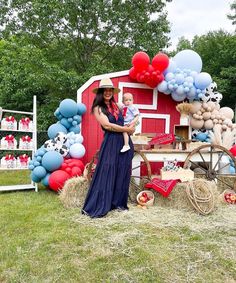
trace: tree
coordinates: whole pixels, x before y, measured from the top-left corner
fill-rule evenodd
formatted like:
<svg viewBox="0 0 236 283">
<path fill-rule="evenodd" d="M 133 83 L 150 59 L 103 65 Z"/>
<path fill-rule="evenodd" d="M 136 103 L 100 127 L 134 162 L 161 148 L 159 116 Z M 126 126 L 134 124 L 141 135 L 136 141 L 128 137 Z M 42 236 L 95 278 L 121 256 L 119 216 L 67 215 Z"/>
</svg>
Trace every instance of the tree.
<svg viewBox="0 0 236 283">
<path fill-rule="evenodd" d="M 198 37 L 199 36 L 194 37 L 192 44 L 194 50 L 201 56 L 203 63 L 203 70 L 209 73 L 216 82 L 218 86 L 218 91 L 223 94 L 222 106 L 226 105 L 230 107 L 236 105 L 236 95 L 235 97 L 236 89 L 235 79 L 236 61 L 236 36 L 222 30 L 218 30 L 220 31 L 210 32 L 205 35 Z"/>
<path fill-rule="evenodd" d="M 40 107 L 38 110 L 38 119 L 39 129 L 46 129 L 52 120 L 54 111 L 62 99 L 68 97 L 74 98 L 77 89 L 79 84 L 79 76 L 73 71 L 66 71 L 60 68 L 59 64 L 50 64 L 45 57 L 43 51 L 31 45 L 25 45 L 21 47 L 21 42 L 17 39 L 13 38 L 9 41 L 0 40 L 0 45 L 0 105 L 6 108 L 27 111 L 32 108 L 32 99 L 33 95 L 37 95 L 37 100 Z"/>
<path fill-rule="evenodd" d="M 232 14 L 228 14 L 227 16 L 231 21 L 232 19 L 232 24 L 235 25 L 236 23 L 236 1 L 234 1 L 230 6 L 230 7 Z"/>
<path fill-rule="evenodd" d="M 192 49 L 192 46 L 190 40 L 189 40 L 182 36 L 183 37 L 180 37 L 176 48 L 176 52 L 178 52 L 185 49 Z"/>
<path fill-rule="evenodd" d="M 40 48 L 46 47 L 56 41 L 61 48 L 64 57 L 69 59 L 69 65 L 79 74 L 86 72 L 90 66 L 108 64 L 108 69 L 110 68 L 109 63 L 114 58 L 113 54 L 125 47 L 130 61 L 130 57 L 135 51 L 144 50 L 151 56 L 155 55 L 157 51 L 165 47 L 168 41 L 169 26 L 164 9 L 166 2 L 171 2 L 171 0 L 141 0 L 137 1 L 129 0 L 124 1 L 120 0 L 109 0 L 105 1 L 97 0 L 52 0 L 42 1 L 36 0 L 32 1 L 20 0 L 10 1 L 0 0 L 0 25 L 4 27 L 0 35 L 5 39 L 13 35 L 24 35 L 28 42 Z M 124 53 L 118 53 L 119 56 L 122 60 Z"/>
</svg>

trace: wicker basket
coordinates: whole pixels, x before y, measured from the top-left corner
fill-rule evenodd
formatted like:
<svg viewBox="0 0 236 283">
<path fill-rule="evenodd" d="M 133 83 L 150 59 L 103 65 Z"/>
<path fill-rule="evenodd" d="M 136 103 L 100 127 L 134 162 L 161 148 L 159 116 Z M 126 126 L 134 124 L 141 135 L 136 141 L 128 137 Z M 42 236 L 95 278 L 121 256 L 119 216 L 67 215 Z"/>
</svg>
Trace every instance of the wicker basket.
<svg viewBox="0 0 236 283">
<path fill-rule="evenodd" d="M 232 190 L 228 189 L 224 190 L 219 196 L 220 203 L 221 202 L 227 204 L 236 204 L 236 192 Z M 235 196 L 235 200 L 233 201 L 229 201 L 227 198 L 228 195 L 231 195 Z"/>
<path fill-rule="evenodd" d="M 152 191 L 148 190 L 143 190 L 145 191 L 141 191 L 137 196 L 137 200 L 138 204 L 145 206 L 152 206 L 154 203 L 154 195 Z M 139 199 L 143 197 L 144 199 L 146 195 L 147 197 L 146 196 L 147 200 L 146 201 L 142 201 L 142 199 Z"/>
</svg>

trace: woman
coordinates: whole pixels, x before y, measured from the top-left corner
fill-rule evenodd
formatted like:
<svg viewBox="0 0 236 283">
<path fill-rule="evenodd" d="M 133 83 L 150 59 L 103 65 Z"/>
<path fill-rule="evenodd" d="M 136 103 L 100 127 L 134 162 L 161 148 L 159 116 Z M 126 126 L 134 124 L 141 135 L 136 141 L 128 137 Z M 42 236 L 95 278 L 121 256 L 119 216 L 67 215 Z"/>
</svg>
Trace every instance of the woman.
<svg viewBox="0 0 236 283">
<path fill-rule="evenodd" d="M 131 135 L 135 130 L 134 125 L 127 126 L 123 126 L 124 122 L 123 116 L 114 99 L 114 93 L 118 93 L 120 90 L 114 87 L 110 78 L 100 80 L 99 88 L 94 89 L 93 91 L 96 95 L 92 107 L 92 112 L 97 120 L 100 124 L 105 132 L 103 141 L 99 153 L 99 160 L 95 170 L 89 190 L 81 213 L 83 213 L 92 217 L 101 217 L 107 214 L 111 210 L 115 209 L 124 210 L 128 209 L 127 205 L 129 185 L 131 173 L 131 166 L 133 155 L 133 145 L 131 139 L 129 139 L 129 143 L 131 150 L 121 153 L 120 151 L 124 144 L 123 136 L 123 132 L 127 132 Z"/>
</svg>

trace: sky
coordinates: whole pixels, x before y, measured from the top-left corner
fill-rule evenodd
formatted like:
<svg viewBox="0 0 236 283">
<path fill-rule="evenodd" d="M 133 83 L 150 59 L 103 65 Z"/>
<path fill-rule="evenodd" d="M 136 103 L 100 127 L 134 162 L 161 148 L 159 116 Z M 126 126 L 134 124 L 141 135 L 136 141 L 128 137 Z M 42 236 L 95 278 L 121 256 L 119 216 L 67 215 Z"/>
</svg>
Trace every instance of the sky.
<svg viewBox="0 0 236 283">
<path fill-rule="evenodd" d="M 215 31 L 221 29 L 221 28 L 228 32 L 232 32 L 235 30 L 235 26 L 232 25 L 232 21 L 228 19 L 226 15 L 230 13 L 230 5 L 234 0 L 172 0 L 172 2 L 168 3 L 166 7 L 168 14 L 168 19 L 171 24 L 171 31 L 170 35 L 171 39 L 171 50 L 175 49 L 178 39 L 183 36 L 191 41 L 195 35 L 201 35 L 205 34 L 210 31 Z"/>
</svg>

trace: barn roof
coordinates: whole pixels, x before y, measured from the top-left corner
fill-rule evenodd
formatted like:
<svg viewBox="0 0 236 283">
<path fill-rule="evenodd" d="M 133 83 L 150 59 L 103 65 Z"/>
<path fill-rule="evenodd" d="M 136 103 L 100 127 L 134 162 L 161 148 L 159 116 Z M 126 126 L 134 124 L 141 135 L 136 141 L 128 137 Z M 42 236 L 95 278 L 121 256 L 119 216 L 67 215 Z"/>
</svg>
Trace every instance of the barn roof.
<svg viewBox="0 0 236 283">
<path fill-rule="evenodd" d="M 82 102 L 82 95 L 83 91 L 87 89 L 93 82 L 100 80 L 107 77 L 112 78 L 123 76 L 125 76 L 129 74 L 129 70 L 125 70 L 123 71 L 115 72 L 111 73 L 107 73 L 98 75 L 92 77 L 84 84 L 77 90 L 77 102 Z"/>
</svg>

